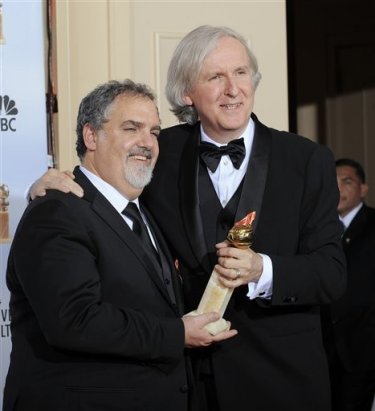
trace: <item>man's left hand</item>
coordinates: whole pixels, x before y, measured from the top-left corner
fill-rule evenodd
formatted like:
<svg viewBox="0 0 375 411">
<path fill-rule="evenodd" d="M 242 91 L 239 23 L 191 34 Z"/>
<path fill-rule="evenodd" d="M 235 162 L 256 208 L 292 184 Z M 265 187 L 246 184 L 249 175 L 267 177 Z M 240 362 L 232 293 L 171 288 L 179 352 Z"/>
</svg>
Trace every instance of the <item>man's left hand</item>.
<svg viewBox="0 0 375 411">
<path fill-rule="evenodd" d="M 250 282 L 257 282 L 262 274 L 263 268 L 263 257 L 250 249 L 239 249 L 229 245 L 227 242 L 223 242 L 216 245 L 218 258 L 218 264 L 214 266 L 217 273 L 218 273 L 220 282 L 225 286 L 229 288 L 235 288 L 239 286 L 244 285 Z"/>
</svg>

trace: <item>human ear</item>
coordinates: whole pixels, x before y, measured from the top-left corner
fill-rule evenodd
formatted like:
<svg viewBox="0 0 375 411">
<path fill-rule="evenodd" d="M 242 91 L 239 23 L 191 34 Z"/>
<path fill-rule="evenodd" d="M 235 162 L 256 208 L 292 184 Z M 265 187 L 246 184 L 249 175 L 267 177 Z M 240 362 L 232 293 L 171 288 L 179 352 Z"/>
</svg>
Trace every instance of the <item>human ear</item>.
<svg viewBox="0 0 375 411">
<path fill-rule="evenodd" d="M 188 106 L 192 106 L 193 104 L 193 102 L 191 98 L 189 97 L 191 96 L 185 95 L 183 98 L 184 103 Z"/>
<path fill-rule="evenodd" d="M 361 184 L 361 198 L 363 198 L 367 195 L 368 191 L 368 185 L 366 183 L 362 183 L 364 184 Z"/>
<path fill-rule="evenodd" d="M 85 145 L 88 150 L 92 151 L 96 150 L 96 142 L 97 134 L 93 127 L 89 124 L 88 123 L 84 125 L 83 130 L 83 138 Z"/>
</svg>

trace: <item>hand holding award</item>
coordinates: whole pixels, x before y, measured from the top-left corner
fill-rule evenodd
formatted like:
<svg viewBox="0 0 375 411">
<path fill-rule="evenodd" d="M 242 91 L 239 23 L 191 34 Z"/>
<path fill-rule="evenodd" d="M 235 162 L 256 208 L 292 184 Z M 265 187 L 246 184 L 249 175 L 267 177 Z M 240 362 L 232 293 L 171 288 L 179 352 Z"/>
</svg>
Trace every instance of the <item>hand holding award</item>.
<svg viewBox="0 0 375 411">
<path fill-rule="evenodd" d="M 222 318 L 231 296 L 233 292 L 233 288 L 225 287 L 220 281 L 217 273 L 214 268 L 198 307 L 196 311 L 189 314 L 193 315 L 202 314 L 210 312 L 218 312 L 221 317 L 219 320 L 208 324 L 205 328 L 213 335 L 229 329 L 229 325 L 227 321 Z M 246 217 L 236 223 L 229 231 L 227 238 L 231 245 L 237 248 L 245 249 L 251 247 L 252 237 L 252 222 L 254 221 L 256 213 L 251 211 Z"/>
</svg>

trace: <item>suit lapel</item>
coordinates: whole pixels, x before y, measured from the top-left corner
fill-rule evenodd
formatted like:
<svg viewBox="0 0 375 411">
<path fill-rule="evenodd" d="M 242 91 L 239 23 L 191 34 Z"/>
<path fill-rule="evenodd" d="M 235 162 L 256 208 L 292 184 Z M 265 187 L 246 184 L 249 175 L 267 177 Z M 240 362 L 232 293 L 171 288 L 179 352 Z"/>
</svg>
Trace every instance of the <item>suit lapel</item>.
<svg viewBox="0 0 375 411">
<path fill-rule="evenodd" d="M 194 129 L 193 135 L 187 141 L 184 148 L 181 160 L 181 174 L 179 184 L 179 192 L 181 203 L 181 209 L 183 222 L 185 227 L 186 235 L 195 256 L 200 264 L 205 264 L 205 268 L 209 273 L 210 267 L 206 257 L 208 252 L 203 229 L 202 220 L 199 207 L 198 183 L 199 157 L 200 126 L 198 124 Z"/>
<path fill-rule="evenodd" d="M 134 240 L 132 231 L 119 214 L 102 194 L 97 190 L 80 170 L 76 166 L 74 173 L 76 177 L 76 181 L 84 190 L 84 195 L 83 199 L 90 202 L 92 210 L 107 224 L 124 243 L 132 253 L 134 253 L 160 291 L 171 305 L 171 301 L 164 285 L 162 281 L 161 276 L 158 272 L 159 267 L 151 260 L 149 255 L 145 251 L 141 244 L 139 244 Z M 135 240 L 139 241 L 136 237 Z"/>
<path fill-rule="evenodd" d="M 172 285 L 175 300 L 177 307 L 178 314 L 181 315 L 184 313 L 182 292 L 181 287 L 181 282 L 175 267 L 173 264 L 173 259 L 168 247 L 156 223 L 150 213 L 142 205 L 142 211 L 145 215 L 147 219 L 150 224 L 154 238 L 157 244 L 158 249 L 160 253 L 161 258 L 160 259 L 162 267 L 165 272 L 170 272 L 170 278 Z M 170 298 L 173 300 L 173 297 Z"/>
<path fill-rule="evenodd" d="M 343 242 L 343 246 L 344 250 L 349 246 L 351 242 L 356 240 L 356 238 L 362 235 L 362 233 L 366 226 L 368 212 L 365 203 L 358 212 L 352 221 L 349 226 L 345 231 L 342 238 Z"/>
<path fill-rule="evenodd" d="M 255 128 L 253 144 L 246 174 L 244 180 L 243 188 L 237 210 L 235 221 L 238 221 L 251 211 L 256 211 L 256 218 L 253 224 L 253 232 L 255 232 L 260 217 L 264 192 L 266 184 L 268 169 L 271 144 L 271 135 L 269 129 L 259 122 L 254 114 L 252 117 L 255 122 Z"/>
</svg>

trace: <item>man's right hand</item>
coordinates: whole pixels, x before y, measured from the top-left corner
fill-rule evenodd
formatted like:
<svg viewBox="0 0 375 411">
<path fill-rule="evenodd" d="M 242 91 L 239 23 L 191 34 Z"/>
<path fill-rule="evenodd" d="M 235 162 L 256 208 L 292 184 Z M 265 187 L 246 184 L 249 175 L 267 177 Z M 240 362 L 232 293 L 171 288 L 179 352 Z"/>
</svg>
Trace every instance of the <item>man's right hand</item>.
<svg viewBox="0 0 375 411">
<path fill-rule="evenodd" d="M 79 197 L 83 197 L 84 192 L 82 188 L 78 184 L 73 181 L 75 177 L 73 173 L 69 171 L 62 172 L 51 168 L 45 173 L 37 180 L 33 183 L 29 191 L 29 195 L 31 200 L 45 195 L 47 189 L 53 189 L 61 191 L 66 193 L 70 192 L 74 194 Z"/>
<path fill-rule="evenodd" d="M 185 346 L 189 348 L 203 347 L 211 345 L 212 343 L 222 341 L 234 337 L 238 333 L 236 329 L 224 331 L 214 336 L 209 333 L 204 327 L 209 323 L 216 321 L 220 318 L 219 314 L 212 312 L 208 313 L 199 315 L 185 315 L 182 319 L 184 323 L 185 329 Z"/>
</svg>

